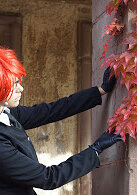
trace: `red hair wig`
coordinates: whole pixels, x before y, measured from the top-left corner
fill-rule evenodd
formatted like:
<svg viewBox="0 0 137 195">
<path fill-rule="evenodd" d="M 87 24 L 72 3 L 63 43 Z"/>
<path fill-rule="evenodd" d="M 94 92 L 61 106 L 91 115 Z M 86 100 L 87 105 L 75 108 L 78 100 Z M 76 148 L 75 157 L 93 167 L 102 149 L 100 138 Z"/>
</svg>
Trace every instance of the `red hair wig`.
<svg viewBox="0 0 137 195">
<path fill-rule="evenodd" d="M 7 49 L 0 47 L 0 102 L 6 100 L 11 92 L 13 87 L 14 87 L 15 79 L 18 78 L 21 84 L 21 78 L 22 76 L 26 76 L 26 74 L 25 70 L 21 64 L 17 59 L 15 52 L 13 50 Z"/>
</svg>

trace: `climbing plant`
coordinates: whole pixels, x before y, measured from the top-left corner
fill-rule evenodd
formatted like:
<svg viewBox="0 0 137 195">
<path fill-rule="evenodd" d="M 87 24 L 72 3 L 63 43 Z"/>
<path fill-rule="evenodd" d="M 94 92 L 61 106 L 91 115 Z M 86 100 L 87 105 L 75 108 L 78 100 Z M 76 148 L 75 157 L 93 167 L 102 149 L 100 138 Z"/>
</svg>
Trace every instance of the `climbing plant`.
<svg viewBox="0 0 137 195">
<path fill-rule="evenodd" d="M 100 60 L 104 60 L 101 66 L 102 68 L 105 64 L 106 67 L 110 67 L 111 71 L 111 73 L 110 78 L 114 73 L 116 77 L 120 75 L 120 85 L 125 85 L 126 89 L 128 90 L 128 94 L 123 100 L 121 104 L 117 109 L 113 116 L 108 121 L 108 128 L 109 132 L 112 132 L 115 128 L 115 133 L 121 135 L 125 142 L 125 135 L 128 134 L 135 139 L 137 124 L 137 15 L 136 17 L 132 19 L 132 23 L 136 26 L 135 31 L 127 34 L 122 43 L 123 45 L 127 45 L 128 46 L 125 52 L 115 55 L 117 54 L 112 54 L 106 58 L 105 57 L 107 51 L 107 47 L 113 36 L 119 36 L 120 31 L 125 27 L 125 24 L 121 23 L 116 16 L 118 15 L 118 10 L 120 6 L 124 4 L 127 6 L 129 0 L 120 0 L 115 0 L 110 2 L 109 2 L 107 6 L 106 7 L 106 13 L 110 16 L 113 11 L 114 13 L 114 17 L 113 21 L 109 25 L 105 27 L 105 31 L 102 36 L 109 36 L 104 46 L 103 45 L 104 50 L 100 59 Z M 130 0 L 134 2 L 135 3 L 137 3 L 137 0 Z"/>
</svg>

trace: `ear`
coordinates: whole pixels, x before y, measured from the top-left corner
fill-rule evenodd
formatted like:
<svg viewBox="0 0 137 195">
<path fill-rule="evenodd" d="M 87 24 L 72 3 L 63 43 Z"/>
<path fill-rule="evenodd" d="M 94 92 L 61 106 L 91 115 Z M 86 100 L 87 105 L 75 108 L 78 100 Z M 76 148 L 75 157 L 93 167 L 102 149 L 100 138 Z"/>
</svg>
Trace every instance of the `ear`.
<svg viewBox="0 0 137 195">
<path fill-rule="evenodd" d="M 8 102 L 6 101 L 4 104 L 5 108 L 6 107 L 8 106 Z"/>
</svg>

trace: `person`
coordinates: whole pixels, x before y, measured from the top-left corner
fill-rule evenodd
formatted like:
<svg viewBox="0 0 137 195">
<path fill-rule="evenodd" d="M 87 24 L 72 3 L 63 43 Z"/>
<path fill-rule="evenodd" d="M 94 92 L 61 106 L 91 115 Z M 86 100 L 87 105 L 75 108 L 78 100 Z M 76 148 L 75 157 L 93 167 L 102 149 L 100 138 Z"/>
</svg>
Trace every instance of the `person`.
<svg viewBox="0 0 137 195">
<path fill-rule="evenodd" d="M 20 106 L 19 103 L 23 90 L 22 83 L 22 77 L 26 75 L 25 70 L 19 61 L 17 60 L 16 55 L 13 50 L 2 48 L 0 48 L 0 194 L 5 195 L 32 195 L 36 194 L 32 187 L 48 190 L 51 190 L 59 187 L 86 174 L 96 168 L 100 166 L 99 155 L 103 150 L 111 146 L 118 141 L 123 140 L 120 136 L 113 133 L 106 132 L 90 146 L 79 153 L 72 156 L 68 159 L 58 165 L 53 165 L 48 167 L 38 162 L 37 155 L 30 139 L 24 130 L 26 130 L 38 127 L 50 123 L 58 121 L 84 111 L 101 104 L 101 95 L 105 94 L 112 90 L 115 82 L 114 75 L 109 80 L 110 71 L 108 68 L 104 74 L 103 83 L 101 87 L 92 87 L 73 94 L 68 97 L 62 98 L 54 102 L 48 103 L 43 103 L 32 106 L 33 107 Z"/>
</svg>

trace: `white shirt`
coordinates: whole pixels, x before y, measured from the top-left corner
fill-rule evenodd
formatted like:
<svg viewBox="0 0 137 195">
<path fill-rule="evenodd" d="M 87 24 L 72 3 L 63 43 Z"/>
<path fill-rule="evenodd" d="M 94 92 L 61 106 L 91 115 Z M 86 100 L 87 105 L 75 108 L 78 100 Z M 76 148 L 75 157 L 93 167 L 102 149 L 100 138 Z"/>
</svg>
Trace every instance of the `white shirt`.
<svg viewBox="0 0 137 195">
<path fill-rule="evenodd" d="M 9 118 L 7 114 L 3 112 L 1 113 L 0 114 L 0 122 L 8 126 L 11 126 Z M 4 107 L 4 110 L 9 113 L 10 113 L 10 109 L 6 107 Z"/>
</svg>

